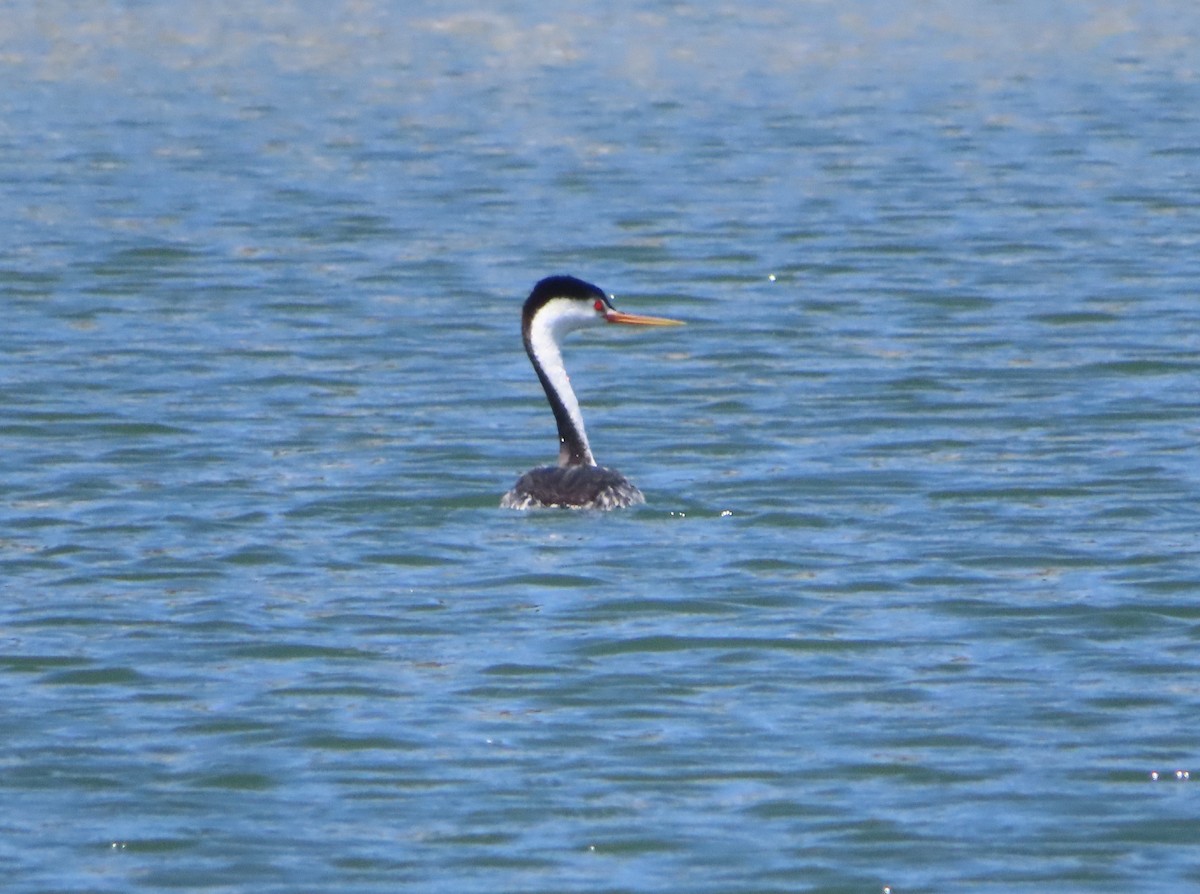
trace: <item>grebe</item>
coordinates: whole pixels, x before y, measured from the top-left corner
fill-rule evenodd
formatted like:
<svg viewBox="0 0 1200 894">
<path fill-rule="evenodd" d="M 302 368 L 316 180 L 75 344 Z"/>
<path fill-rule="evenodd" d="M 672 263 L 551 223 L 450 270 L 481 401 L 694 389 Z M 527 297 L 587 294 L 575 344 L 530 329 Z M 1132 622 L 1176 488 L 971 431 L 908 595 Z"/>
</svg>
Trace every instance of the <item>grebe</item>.
<svg viewBox="0 0 1200 894">
<path fill-rule="evenodd" d="M 557 466 L 538 467 L 522 475 L 501 501 L 502 508 L 521 509 L 557 507 L 606 510 L 644 503 L 642 492 L 619 472 L 597 465 L 586 435 L 580 408 L 564 367 L 560 347 L 561 338 L 575 329 L 606 323 L 653 326 L 683 325 L 682 321 L 626 313 L 616 310 L 608 296 L 599 287 L 570 276 L 550 276 L 537 283 L 523 306 L 522 333 L 526 351 L 544 389 L 557 424 L 560 448 Z"/>
</svg>

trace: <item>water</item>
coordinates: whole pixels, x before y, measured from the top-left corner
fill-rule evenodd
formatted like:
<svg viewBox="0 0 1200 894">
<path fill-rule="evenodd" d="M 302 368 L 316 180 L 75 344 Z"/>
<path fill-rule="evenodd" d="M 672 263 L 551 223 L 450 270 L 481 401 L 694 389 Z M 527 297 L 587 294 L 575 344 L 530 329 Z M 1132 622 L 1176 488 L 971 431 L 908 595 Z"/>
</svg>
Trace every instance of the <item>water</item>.
<svg viewBox="0 0 1200 894">
<path fill-rule="evenodd" d="M 1200 466 L 1200 366 L 1199 15 L 1190 3 L 844 5 L 504 4 L 266 4 L 14 4 L 0 33 L 0 160 L 5 184 L 0 386 L 0 730 L 0 863 L 12 891 L 681 891 L 698 892 L 1189 891 L 1200 881 L 1196 782 L 1200 681 Z M 496 503 L 520 472 L 555 455 L 553 424 L 519 344 L 518 308 L 533 281 L 559 271 L 598 281 L 625 309 L 688 319 L 681 330 L 583 333 L 566 350 L 597 455 L 642 486 L 649 504 L 621 514 L 502 513 Z"/>
</svg>

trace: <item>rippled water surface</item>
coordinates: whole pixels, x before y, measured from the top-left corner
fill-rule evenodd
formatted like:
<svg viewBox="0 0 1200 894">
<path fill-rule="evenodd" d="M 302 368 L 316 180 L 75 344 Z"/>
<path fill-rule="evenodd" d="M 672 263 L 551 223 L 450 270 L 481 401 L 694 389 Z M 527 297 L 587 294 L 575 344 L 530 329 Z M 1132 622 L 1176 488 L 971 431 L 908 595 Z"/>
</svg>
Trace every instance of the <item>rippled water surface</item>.
<svg viewBox="0 0 1200 894">
<path fill-rule="evenodd" d="M 1192 2 L 659 4 L 261 3 L 233 3 L 11 3 L 1 27 L 0 470 L 0 865 L 11 891 L 883 892 L 1178 892 L 1200 886 L 1200 536 L 1200 14 Z M 503 512 L 497 501 L 521 471 L 555 456 L 554 425 L 520 345 L 519 305 L 536 278 L 564 271 L 599 282 L 625 310 L 685 318 L 682 329 L 579 334 L 565 350 L 598 456 L 640 484 L 648 505 L 624 513 Z"/>
</svg>

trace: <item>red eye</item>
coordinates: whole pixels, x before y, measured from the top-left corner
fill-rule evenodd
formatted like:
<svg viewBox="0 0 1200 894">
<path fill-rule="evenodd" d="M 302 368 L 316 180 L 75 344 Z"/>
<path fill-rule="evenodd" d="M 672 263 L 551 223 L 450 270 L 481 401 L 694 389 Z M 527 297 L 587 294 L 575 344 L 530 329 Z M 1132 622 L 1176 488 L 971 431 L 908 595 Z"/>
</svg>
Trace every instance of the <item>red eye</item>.
<svg viewBox="0 0 1200 894">
<path fill-rule="evenodd" d="M 594 306 L 595 310 L 599 312 L 603 312 L 605 307 L 604 302 L 598 299 L 595 302 Z"/>
</svg>

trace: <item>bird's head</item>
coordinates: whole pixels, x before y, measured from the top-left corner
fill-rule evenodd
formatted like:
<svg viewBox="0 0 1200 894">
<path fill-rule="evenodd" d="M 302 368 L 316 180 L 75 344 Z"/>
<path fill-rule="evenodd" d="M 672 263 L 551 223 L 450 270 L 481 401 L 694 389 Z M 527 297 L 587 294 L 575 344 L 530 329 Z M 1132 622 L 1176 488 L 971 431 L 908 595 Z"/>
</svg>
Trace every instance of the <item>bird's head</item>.
<svg viewBox="0 0 1200 894">
<path fill-rule="evenodd" d="M 523 320 L 526 331 L 535 324 L 552 335 L 556 342 L 564 335 L 576 329 L 607 323 L 649 326 L 668 326 L 683 325 L 682 321 L 659 317 L 627 313 L 617 310 L 613 305 L 611 298 L 595 285 L 571 276 L 553 276 L 538 281 L 524 305 Z"/>
</svg>

